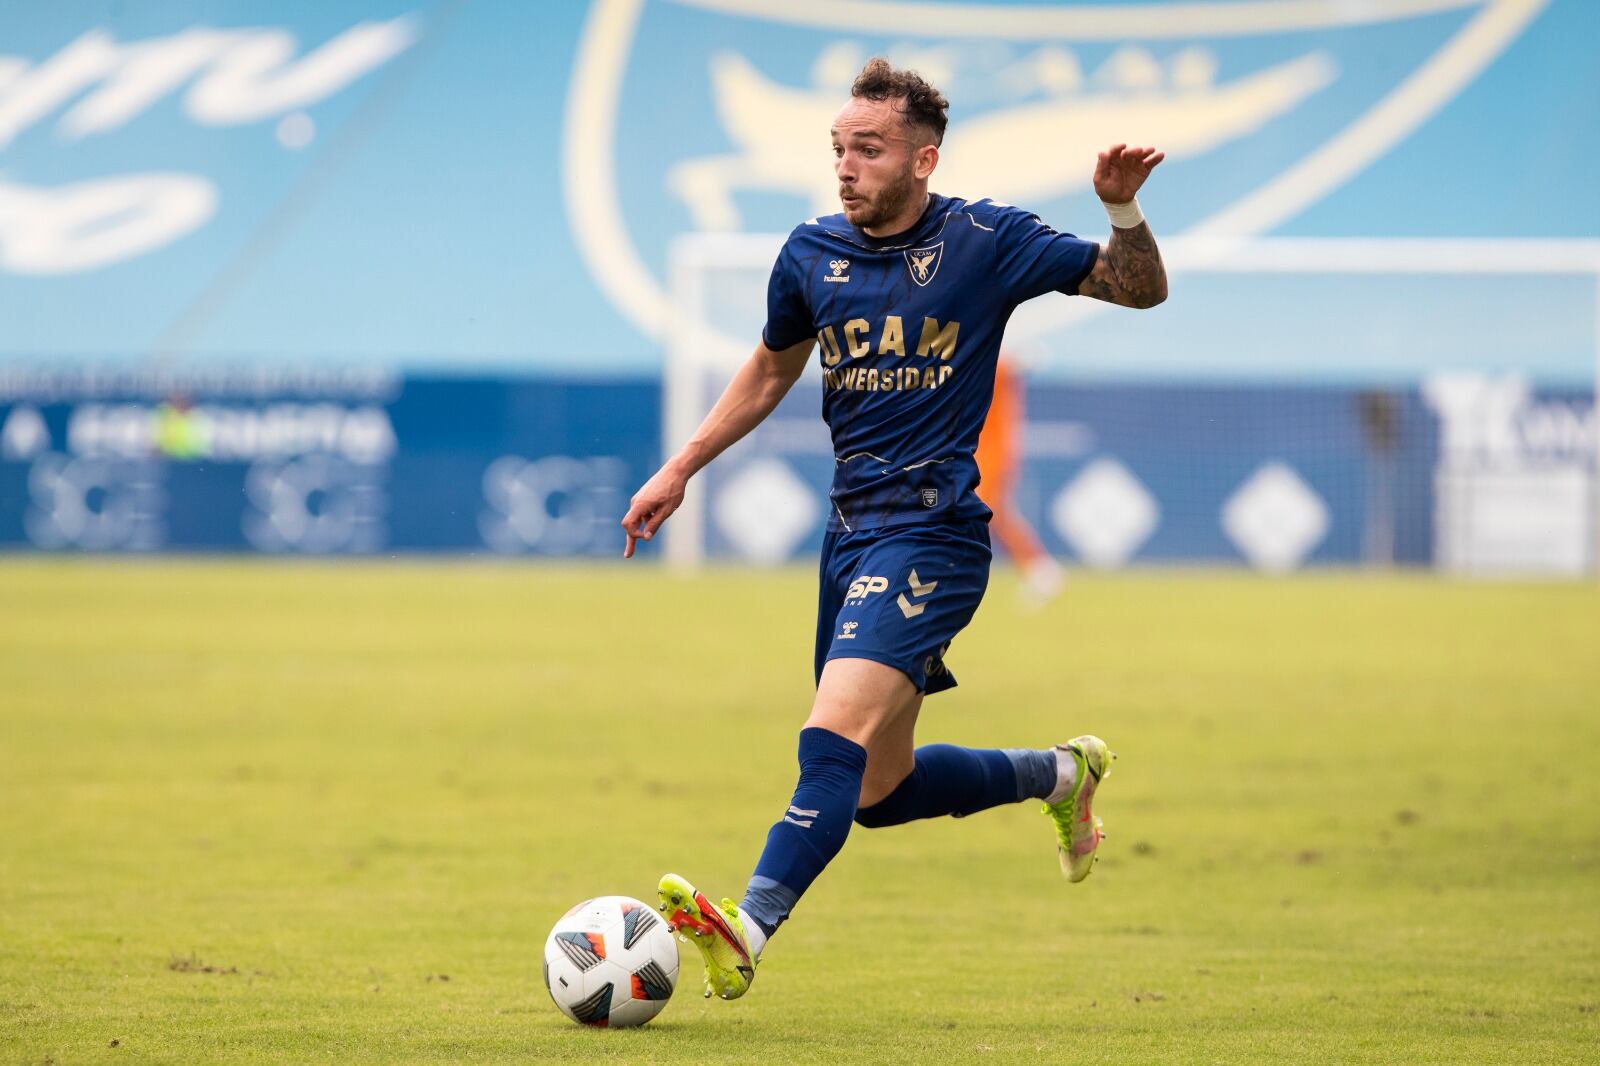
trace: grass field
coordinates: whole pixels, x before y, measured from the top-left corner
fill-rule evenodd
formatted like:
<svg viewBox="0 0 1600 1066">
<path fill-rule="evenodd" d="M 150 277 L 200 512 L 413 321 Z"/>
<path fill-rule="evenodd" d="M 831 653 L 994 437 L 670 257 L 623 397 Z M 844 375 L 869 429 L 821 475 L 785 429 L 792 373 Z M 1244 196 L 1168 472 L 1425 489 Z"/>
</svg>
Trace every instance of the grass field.
<svg viewBox="0 0 1600 1066">
<path fill-rule="evenodd" d="M 659 1021 L 637 1032 L 582 1031 L 559 1016 L 542 989 L 538 960 L 547 928 L 573 901 L 604 892 L 649 897 L 662 870 L 677 869 L 713 892 L 737 895 L 794 781 L 794 734 L 809 705 L 812 576 L 719 572 L 689 581 L 646 567 L 38 561 L 0 562 L 0 1063 L 493 1062 L 1536 1063 L 1594 1061 L 1600 1029 L 1600 599 L 1592 585 L 1517 586 L 1332 575 L 1270 581 L 1220 573 L 1081 578 L 1046 612 L 1023 612 L 1004 573 L 949 659 L 963 686 L 925 706 L 923 741 L 1040 746 L 1092 729 L 1123 756 L 1097 807 L 1112 835 L 1094 877 L 1075 887 L 1060 879 L 1049 826 L 1031 805 L 855 835 L 775 941 L 748 1000 L 704 1003 L 692 968 Z M 715 789 L 682 745 L 698 734 L 728 762 Z"/>
</svg>

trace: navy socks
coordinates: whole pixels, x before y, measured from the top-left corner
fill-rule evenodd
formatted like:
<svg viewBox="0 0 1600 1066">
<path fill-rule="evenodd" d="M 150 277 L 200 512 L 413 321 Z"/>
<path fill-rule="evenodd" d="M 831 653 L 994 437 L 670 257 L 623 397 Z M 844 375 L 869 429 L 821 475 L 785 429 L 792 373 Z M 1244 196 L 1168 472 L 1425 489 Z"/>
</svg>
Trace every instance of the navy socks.
<svg viewBox="0 0 1600 1066">
<path fill-rule="evenodd" d="M 757 922 L 769 936 L 788 916 L 793 905 L 842 847 L 855 815 L 867 759 L 865 748 L 828 730 L 813 727 L 801 730 L 799 744 L 800 777 L 785 817 L 772 827 L 740 908 Z"/>
<path fill-rule="evenodd" d="M 1057 765 L 1054 750 L 1019 749 L 985 750 L 933 744 L 916 749 L 914 771 L 889 795 L 871 807 L 856 809 L 867 759 L 864 748 L 823 728 L 802 729 L 799 744 L 800 777 L 786 815 L 772 829 L 740 907 L 769 937 L 788 916 L 796 902 L 843 846 L 852 821 L 869 828 L 892 826 L 919 819 L 951 815 L 960 817 L 997 806 L 1050 795 L 1057 783 Z"/>
<path fill-rule="evenodd" d="M 1054 790 L 1058 776 L 1054 750 L 1009 749 L 997 750 L 972 749 L 940 744 L 917 748 L 913 771 L 892 793 L 877 803 L 856 812 L 856 823 L 869 828 L 893 826 L 920 819 L 947 816 L 962 817 L 997 806 L 1015 803 L 1031 797 L 1044 798 Z"/>
</svg>

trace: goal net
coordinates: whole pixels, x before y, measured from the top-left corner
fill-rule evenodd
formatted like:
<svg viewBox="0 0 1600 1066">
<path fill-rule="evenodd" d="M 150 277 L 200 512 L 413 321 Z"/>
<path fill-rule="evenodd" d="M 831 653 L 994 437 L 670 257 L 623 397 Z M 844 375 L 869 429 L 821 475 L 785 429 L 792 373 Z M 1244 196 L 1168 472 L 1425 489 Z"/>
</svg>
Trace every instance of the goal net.
<svg viewBox="0 0 1600 1066">
<path fill-rule="evenodd" d="M 1552 240 L 1266 238 L 1163 242 L 1174 297 L 1157 312 L 1132 312 L 1079 299 L 1040 299 L 1019 308 L 1008 329 L 1006 355 L 1025 377 L 1025 420 L 1018 432 L 1023 460 L 1010 503 L 1052 553 L 1083 565 L 1234 564 L 1281 572 L 1309 565 L 1427 566 L 1465 574 L 1593 575 L 1600 536 L 1600 445 L 1594 387 L 1600 362 L 1600 241 Z M 834 458 L 821 414 L 821 372 L 816 358 L 774 415 L 693 481 L 682 509 L 665 528 L 665 558 L 682 568 L 712 560 L 772 565 L 813 554 L 825 527 Z M 696 234 L 678 239 L 670 254 L 675 316 L 665 354 L 663 448 L 668 455 L 690 436 L 761 335 L 768 273 L 783 239 L 780 235 Z"/>
</svg>

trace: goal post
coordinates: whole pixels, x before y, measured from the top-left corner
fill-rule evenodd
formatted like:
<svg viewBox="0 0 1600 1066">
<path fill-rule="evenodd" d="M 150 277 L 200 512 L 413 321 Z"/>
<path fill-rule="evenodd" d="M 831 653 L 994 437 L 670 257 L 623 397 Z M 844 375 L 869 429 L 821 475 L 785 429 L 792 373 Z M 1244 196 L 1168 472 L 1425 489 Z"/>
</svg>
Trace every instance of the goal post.
<svg viewBox="0 0 1600 1066">
<path fill-rule="evenodd" d="M 1018 308 L 1006 341 L 1029 355 L 1031 381 L 1026 447 L 1032 469 L 1021 503 L 1052 549 L 1091 565 L 1142 562 L 1247 563 L 1277 570 L 1318 563 L 1384 563 L 1366 542 L 1384 521 L 1385 493 L 1400 492 L 1401 560 L 1454 572 L 1567 575 L 1596 572 L 1600 551 L 1600 440 L 1593 396 L 1600 371 L 1600 240 L 1456 238 L 1179 238 L 1162 241 L 1175 298 L 1155 313 L 1133 314 L 1085 300 L 1040 299 Z M 820 372 L 815 361 L 771 419 L 690 484 L 683 507 L 665 527 L 664 555 L 670 566 L 690 569 L 714 558 L 768 564 L 799 557 L 821 536 L 832 457 L 820 412 Z M 760 338 L 768 276 L 783 235 L 730 233 L 680 236 L 668 253 L 674 315 L 664 355 L 663 452 L 670 455 L 688 438 Z M 1407 451 L 1393 462 L 1373 458 L 1383 447 L 1384 396 L 1400 406 Z M 1229 528 L 1247 474 L 1273 471 L 1254 520 Z M 1135 544 L 1139 523 L 1129 521 L 1128 485 L 1150 497 L 1154 528 Z M 1087 550 L 1110 534 L 1080 533 L 1073 521 L 1130 526 L 1117 551 Z M 1226 424 L 1227 412 L 1241 413 L 1239 435 L 1209 451 L 1204 422 Z M 1258 527 L 1270 544 L 1294 539 L 1315 541 L 1296 551 L 1257 550 L 1240 529 Z M 1321 540 L 1296 493 L 1329 512 Z M 1091 466 L 1097 491 L 1070 492 Z M 1147 426 L 1140 407 L 1174 416 Z M 1294 478 L 1276 477 L 1275 459 L 1283 459 Z"/>
</svg>

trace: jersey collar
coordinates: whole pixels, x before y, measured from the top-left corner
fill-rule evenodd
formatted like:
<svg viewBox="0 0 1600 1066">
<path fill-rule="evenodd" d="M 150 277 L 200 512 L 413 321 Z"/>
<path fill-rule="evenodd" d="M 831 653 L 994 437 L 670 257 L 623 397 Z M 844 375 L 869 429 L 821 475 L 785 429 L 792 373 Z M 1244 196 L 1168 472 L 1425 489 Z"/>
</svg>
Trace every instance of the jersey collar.
<svg viewBox="0 0 1600 1066">
<path fill-rule="evenodd" d="M 900 233 L 883 237 L 873 237 L 847 221 L 842 213 L 810 220 L 809 224 L 816 225 L 829 234 L 861 248 L 874 251 L 893 251 L 911 247 L 922 242 L 931 230 L 942 227 L 951 207 L 952 199 L 930 193 L 924 212 L 913 226 Z"/>
</svg>

